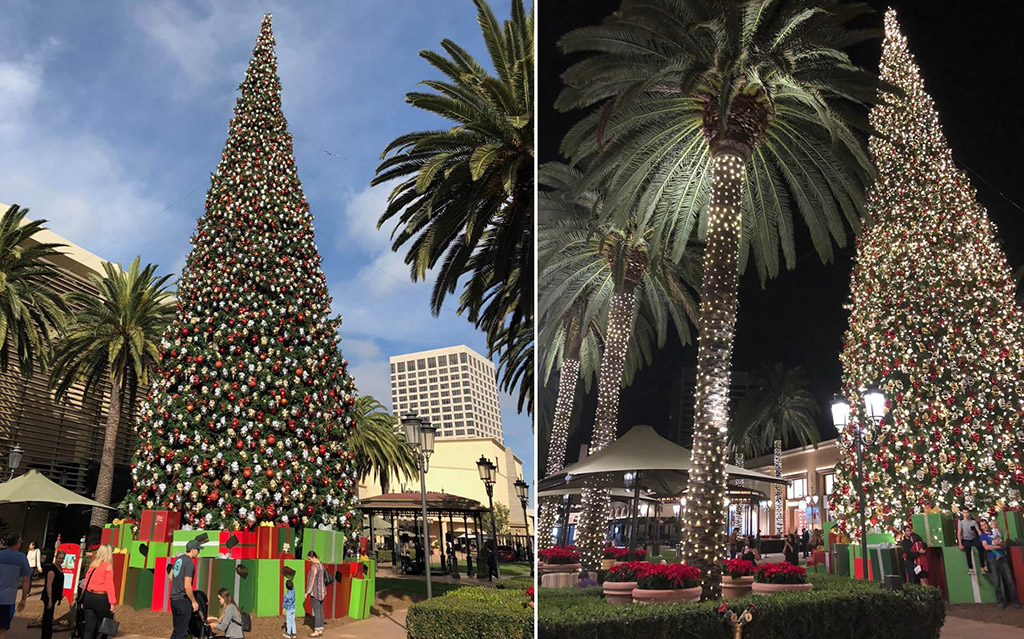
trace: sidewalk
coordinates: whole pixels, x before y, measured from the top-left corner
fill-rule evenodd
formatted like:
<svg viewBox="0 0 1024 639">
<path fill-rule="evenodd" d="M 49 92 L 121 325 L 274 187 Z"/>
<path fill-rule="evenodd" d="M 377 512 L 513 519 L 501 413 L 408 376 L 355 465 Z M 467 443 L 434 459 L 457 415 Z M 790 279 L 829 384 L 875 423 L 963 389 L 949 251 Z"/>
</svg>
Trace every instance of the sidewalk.
<svg viewBox="0 0 1024 639">
<path fill-rule="evenodd" d="M 940 635 L 941 639 L 977 639 L 982 636 L 986 639 L 1020 639 L 1024 634 L 1024 630 L 1018 627 L 1008 625 L 984 622 L 976 620 L 947 616 Z"/>
<path fill-rule="evenodd" d="M 385 616 L 373 617 L 343 626 L 333 631 L 325 628 L 324 639 L 406 639 L 406 617 L 407 609 L 402 608 Z M 985 639 L 999 639 L 998 637 Z"/>
</svg>

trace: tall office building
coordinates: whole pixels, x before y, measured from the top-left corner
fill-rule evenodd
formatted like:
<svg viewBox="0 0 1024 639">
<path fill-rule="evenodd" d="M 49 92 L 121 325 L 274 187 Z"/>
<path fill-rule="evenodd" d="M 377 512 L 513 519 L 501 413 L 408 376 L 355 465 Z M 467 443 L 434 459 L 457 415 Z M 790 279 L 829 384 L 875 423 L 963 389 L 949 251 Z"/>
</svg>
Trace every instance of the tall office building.
<svg viewBox="0 0 1024 639">
<path fill-rule="evenodd" d="M 490 360 L 463 345 L 389 357 L 393 413 L 397 415 L 415 412 L 421 417 L 426 417 L 438 429 L 437 438 L 471 438 L 490 437 L 503 444 L 503 434 L 498 396 L 495 366 Z"/>
</svg>

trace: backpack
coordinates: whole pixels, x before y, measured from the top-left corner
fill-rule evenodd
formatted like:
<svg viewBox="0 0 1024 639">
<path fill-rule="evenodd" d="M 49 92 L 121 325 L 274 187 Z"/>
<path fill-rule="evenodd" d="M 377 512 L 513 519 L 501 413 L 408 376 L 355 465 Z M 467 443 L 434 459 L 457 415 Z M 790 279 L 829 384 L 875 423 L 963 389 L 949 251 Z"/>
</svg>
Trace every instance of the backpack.
<svg viewBox="0 0 1024 639">
<path fill-rule="evenodd" d="M 240 625 L 243 632 L 251 632 L 252 628 L 251 615 L 248 613 L 238 608 L 241 621 Z M 236 620 L 232 620 L 232 623 L 238 623 Z"/>
</svg>

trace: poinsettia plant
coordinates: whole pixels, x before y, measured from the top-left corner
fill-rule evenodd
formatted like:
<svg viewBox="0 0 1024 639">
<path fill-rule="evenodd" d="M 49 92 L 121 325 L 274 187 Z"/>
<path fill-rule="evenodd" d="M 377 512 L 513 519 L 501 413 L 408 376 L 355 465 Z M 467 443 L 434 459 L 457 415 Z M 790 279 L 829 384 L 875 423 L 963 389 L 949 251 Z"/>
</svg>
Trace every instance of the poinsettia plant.
<svg viewBox="0 0 1024 639">
<path fill-rule="evenodd" d="M 549 548 L 538 551 L 538 557 L 547 564 L 570 564 L 579 563 L 580 559 L 580 554 L 576 551 L 574 546 L 563 547 L 559 546 Z"/>
<path fill-rule="evenodd" d="M 802 584 L 807 583 L 807 573 L 805 568 L 784 562 L 785 563 L 770 563 L 759 566 L 754 574 L 755 582 L 759 583 L 782 584 Z"/>
<path fill-rule="evenodd" d="M 648 564 L 637 573 L 637 588 L 647 590 L 668 590 L 700 587 L 700 572 L 696 567 L 685 564 Z"/>
<path fill-rule="evenodd" d="M 740 577 L 752 575 L 756 568 L 755 563 L 741 559 L 730 559 L 723 562 L 724 570 L 731 577 L 735 579 Z"/>
<path fill-rule="evenodd" d="M 605 581 L 615 582 L 619 583 L 626 582 L 636 582 L 639 574 L 645 567 L 651 565 L 646 562 L 640 561 L 633 561 L 616 565 L 609 569 L 606 576 Z"/>
<path fill-rule="evenodd" d="M 613 559 L 619 561 L 625 561 L 629 559 L 630 552 L 628 548 L 619 548 L 612 546 L 610 546 L 606 548 L 605 547 L 603 557 L 605 559 Z M 642 559 L 646 557 L 646 550 L 638 548 L 633 551 L 634 558 L 638 559 Z"/>
</svg>

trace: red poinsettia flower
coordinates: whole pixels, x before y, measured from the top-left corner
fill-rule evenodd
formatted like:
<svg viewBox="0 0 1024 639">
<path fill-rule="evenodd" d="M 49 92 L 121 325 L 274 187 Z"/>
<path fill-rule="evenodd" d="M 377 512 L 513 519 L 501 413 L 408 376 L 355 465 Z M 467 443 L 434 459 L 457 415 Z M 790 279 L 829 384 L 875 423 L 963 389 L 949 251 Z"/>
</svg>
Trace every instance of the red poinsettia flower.
<svg viewBox="0 0 1024 639">
<path fill-rule="evenodd" d="M 571 564 L 578 563 L 580 559 L 580 554 L 575 551 L 575 546 L 562 547 L 558 546 L 541 550 L 537 553 L 539 558 L 546 563 L 553 564 Z"/>
<path fill-rule="evenodd" d="M 652 590 L 662 590 L 692 588 L 700 586 L 700 571 L 695 567 L 684 564 L 653 564 L 641 562 L 634 562 L 644 564 L 637 572 L 637 582 L 638 588 Z"/>
<path fill-rule="evenodd" d="M 731 559 L 723 561 L 724 570 L 733 578 L 737 578 L 754 574 L 756 567 L 754 563 L 746 560 L 738 559 Z"/>
<path fill-rule="evenodd" d="M 756 582 L 760 583 L 783 584 L 800 584 L 807 583 L 807 573 L 805 568 L 788 563 L 770 563 L 759 566 L 754 574 Z"/>
</svg>

